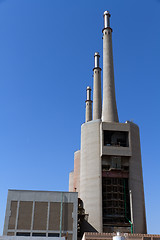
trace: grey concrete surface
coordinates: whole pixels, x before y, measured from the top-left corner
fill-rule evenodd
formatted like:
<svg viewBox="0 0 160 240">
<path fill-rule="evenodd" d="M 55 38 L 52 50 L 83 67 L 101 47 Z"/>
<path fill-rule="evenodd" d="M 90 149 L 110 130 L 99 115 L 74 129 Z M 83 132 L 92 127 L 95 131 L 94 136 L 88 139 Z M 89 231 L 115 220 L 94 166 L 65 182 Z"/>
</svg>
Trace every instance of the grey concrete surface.
<svg viewBox="0 0 160 240">
<path fill-rule="evenodd" d="M 147 233 L 146 219 L 145 206 L 144 194 L 143 179 L 142 167 L 141 156 L 140 140 L 139 133 L 139 129 L 137 125 L 133 123 L 129 122 L 128 123 L 130 126 L 130 137 L 131 145 L 132 157 L 130 158 L 129 165 L 130 169 L 129 174 L 129 185 L 131 192 L 132 190 L 133 206 L 133 212 L 134 232 L 137 233 Z"/>
<path fill-rule="evenodd" d="M 15 236 L 19 233 L 29 233 L 31 237 L 33 233 L 44 233 L 47 237 L 51 233 L 60 233 L 60 221 L 61 203 L 64 210 L 62 210 L 63 221 L 62 224 L 62 234 L 66 234 L 68 232 L 69 235 L 73 236 L 73 240 L 77 239 L 77 222 L 78 200 L 78 193 L 74 192 L 64 192 L 42 191 L 16 190 L 9 190 L 8 193 L 7 204 L 5 218 L 4 228 L 3 235 L 14 234 Z M 19 221 L 20 213 L 20 206 L 23 205 L 23 209 L 21 208 L 23 215 L 21 213 L 21 226 L 24 225 L 26 226 L 26 221 L 29 221 L 28 214 L 28 206 L 31 202 L 32 206 L 30 216 L 32 213 L 32 219 L 27 228 L 18 227 L 17 222 Z M 16 215 L 10 219 L 10 216 L 12 216 L 12 203 L 14 203 L 17 202 L 17 206 Z M 52 225 L 56 224 L 58 226 L 59 230 L 49 228 L 49 223 L 52 222 Z M 55 213 L 51 208 L 51 204 L 59 207 L 58 213 L 55 206 Z M 37 217 L 34 210 L 39 204 L 39 208 L 37 208 Z M 50 216 L 51 213 L 54 217 L 54 224 Z M 38 229 L 34 227 L 36 220 Z M 48 211 L 45 211 L 45 205 L 48 209 Z M 68 216 L 71 216 L 69 222 L 68 222 Z M 16 224 L 12 224 L 14 220 Z M 44 222 L 44 228 L 42 223 Z"/>
<path fill-rule="evenodd" d="M 81 147 L 80 170 L 80 198 L 83 200 L 84 204 L 85 211 L 88 215 L 89 213 L 88 220 L 89 222 L 97 231 L 102 232 L 102 195 L 101 172 L 101 168 L 100 145 L 100 120 L 94 120 L 96 121 L 91 121 L 82 125 L 81 130 Z"/>
<path fill-rule="evenodd" d="M 71 171 L 69 174 L 69 192 L 74 192 L 74 171 Z"/>
<path fill-rule="evenodd" d="M 91 89 L 88 85 L 87 89 L 87 93 L 86 106 L 86 117 L 85 120 L 86 118 L 85 122 L 87 122 L 92 120 L 92 106 L 91 93 Z"/>
<path fill-rule="evenodd" d="M 102 109 L 102 104 L 101 87 L 101 69 L 99 65 L 99 56 L 100 58 L 99 54 L 95 53 L 95 65 L 93 71 L 93 120 L 100 119 L 101 119 Z"/>
<path fill-rule="evenodd" d="M 94 74 L 93 110 L 93 120 L 91 120 L 87 107 L 86 112 L 86 123 L 82 124 L 81 129 L 81 143 L 80 166 L 75 160 L 75 171 L 80 183 L 79 191 L 79 195 L 83 202 L 85 211 L 88 215 L 88 223 L 99 232 L 103 232 L 103 219 L 102 194 L 103 196 L 102 187 L 102 167 L 104 167 L 104 171 L 103 173 L 105 177 L 120 178 L 130 184 L 127 188 L 128 193 L 128 197 L 130 189 L 132 194 L 133 216 L 133 223 L 134 233 L 139 233 L 143 234 L 147 233 L 145 210 L 145 206 L 142 169 L 140 145 L 139 132 L 138 126 L 128 121 L 125 123 L 119 123 L 116 103 L 114 77 L 112 42 L 112 30 L 110 27 L 110 14 L 106 10 L 104 16 L 103 43 L 103 97 L 102 120 L 101 119 L 101 93 L 100 74 L 98 52 L 96 55 Z M 124 221 L 122 226 L 112 223 L 113 226 L 105 227 L 106 231 L 112 232 L 115 230 L 130 231 L 130 223 L 127 219 L 128 222 Z M 110 134 L 116 138 L 116 142 L 107 139 Z M 124 136 L 126 142 L 123 144 L 123 138 L 119 140 L 118 136 Z M 88 92 L 87 100 L 92 101 Z M 122 211 L 125 219 L 127 214 Z M 120 200 L 125 201 L 123 196 Z M 104 135 L 107 140 L 105 144 Z M 128 209 L 130 204 L 128 198 Z M 124 185 L 122 189 L 126 189 Z M 107 196 L 106 189 L 105 196 Z"/>
<path fill-rule="evenodd" d="M 102 117 L 102 121 L 105 122 L 117 122 L 119 121 L 118 116 L 116 101 L 115 92 L 114 73 L 113 60 L 112 39 L 112 29 L 109 27 L 103 29 L 103 98 Z"/>
<path fill-rule="evenodd" d="M 0 236 L 0 240 L 35 240 L 35 237 L 31 237 L 17 236 Z M 65 237 L 36 237 L 36 240 L 65 240 Z"/>
</svg>

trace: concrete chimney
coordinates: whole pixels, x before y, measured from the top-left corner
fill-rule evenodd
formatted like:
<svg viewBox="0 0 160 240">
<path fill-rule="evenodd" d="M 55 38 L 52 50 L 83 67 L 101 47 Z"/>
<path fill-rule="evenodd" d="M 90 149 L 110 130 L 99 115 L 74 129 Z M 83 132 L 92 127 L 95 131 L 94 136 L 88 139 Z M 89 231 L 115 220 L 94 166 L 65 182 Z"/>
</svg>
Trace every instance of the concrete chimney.
<svg viewBox="0 0 160 240">
<path fill-rule="evenodd" d="M 104 11 L 104 28 L 102 32 L 103 32 L 103 102 L 102 117 L 102 121 L 105 122 L 119 122 L 117 110 L 115 93 L 114 74 L 113 60 L 112 41 L 112 30 L 110 27 L 110 15 L 108 11 Z"/>
<path fill-rule="evenodd" d="M 94 58 L 95 60 L 95 65 L 93 71 L 94 75 L 93 90 L 93 120 L 100 119 L 101 119 L 102 108 L 102 104 L 101 89 L 101 68 L 99 66 L 99 58 L 100 56 L 98 52 L 95 52 Z"/>
<path fill-rule="evenodd" d="M 92 106 L 91 93 L 91 89 L 88 85 L 87 89 L 87 93 L 86 106 L 86 118 L 85 122 L 91 121 L 92 119 Z"/>
</svg>

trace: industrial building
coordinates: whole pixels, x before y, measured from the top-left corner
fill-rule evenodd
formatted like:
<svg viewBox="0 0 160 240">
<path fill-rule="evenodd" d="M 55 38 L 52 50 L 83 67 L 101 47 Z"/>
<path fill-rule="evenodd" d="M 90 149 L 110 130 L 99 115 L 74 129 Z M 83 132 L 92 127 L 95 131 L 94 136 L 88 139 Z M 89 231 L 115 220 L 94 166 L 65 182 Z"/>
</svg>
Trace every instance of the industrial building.
<svg viewBox="0 0 160 240">
<path fill-rule="evenodd" d="M 0 236 L 0 240 L 34 240 L 35 238 L 35 237 L 33 237 L 27 236 L 29 237 L 21 236 Z M 49 237 L 49 240 L 66 240 L 66 238 L 64 237 Z M 36 239 L 37 240 L 48 240 L 48 237 L 36 237 Z"/>
<path fill-rule="evenodd" d="M 45 237 L 59 237 L 67 236 L 67 240 L 77 239 L 77 218 L 78 198 L 78 194 L 76 193 L 63 192 L 41 191 L 14 190 L 9 190 L 8 193 L 6 212 L 5 219 L 3 235 L 12 236 Z"/>
<path fill-rule="evenodd" d="M 142 168 L 139 129 L 135 123 L 128 121 L 124 123 L 119 123 L 115 92 L 114 73 L 112 43 L 112 29 L 110 26 L 110 12 L 104 11 L 103 46 L 103 105 L 102 102 L 101 79 L 100 55 L 97 51 L 94 56 L 93 79 L 93 102 L 91 96 L 91 87 L 87 87 L 87 92 L 85 120 L 81 127 L 81 145 L 80 149 L 74 153 L 74 171 L 70 172 L 69 179 L 69 192 L 34 191 L 22 190 L 9 190 L 8 195 L 3 235 L 0 240 L 33 240 L 35 237 L 40 240 L 48 238 L 57 240 L 59 239 L 76 240 L 78 235 L 78 240 L 112 240 L 117 240 L 121 239 L 132 240 L 160 240 L 160 235 L 148 235 L 147 232 Z M 122 232 L 121 238 L 114 238 L 116 232 Z"/>
<path fill-rule="evenodd" d="M 83 201 L 85 212 L 88 216 L 88 222 L 94 231 L 108 233 L 119 231 L 129 233 L 139 233 L 143 234 L 147 233 L 144 194 L 140 144 L 139 129 L 137 125 L 127 120 L 124 124 L 119 122 L 115 93 L 113 58 L 112 43 L 112 29 L 110 26 L 110 12 L 104 11 L 104 27 L 102 31 L 103 35 L 103 104 L 102 104 L 101 81 L 101 68 L 99 64 L 100 55 L 97 51 L 94 56 L 95 62 L 93 70 L 93 111 L 92 109 L 91 88 L 87 86 L 86 113 L 85 123 L 81 127 L 81 147 L 79 151 L 75 152 L 74 157 L 74 171 L 71 172 L 69 178 L 69 191 L 78 193 L 79 198 Z"/>
</svg>

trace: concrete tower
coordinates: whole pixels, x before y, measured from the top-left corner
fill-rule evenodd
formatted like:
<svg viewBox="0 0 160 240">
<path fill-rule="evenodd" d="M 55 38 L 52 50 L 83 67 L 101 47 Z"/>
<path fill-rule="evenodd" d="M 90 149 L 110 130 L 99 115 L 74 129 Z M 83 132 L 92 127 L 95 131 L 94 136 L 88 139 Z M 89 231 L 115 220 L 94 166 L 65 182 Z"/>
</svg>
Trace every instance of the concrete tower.
<svg viewBox="0 0 160 240">
<path fill-rule="evenodd" d="M 102 33 L 103 31 L 103 106 L 102 117 L 102 121 L 107 122 L 118 122 L 118 116 L 116 102 L 115 93 L 114 74 L 113 60 L 112 41 L 112 30 L 110 27 L 110 15 L 108 11 L 104 11 L 104 27 Z"/>
<path fill-rule="evenodd" d="M 94 84 L 93 91 L 93 120 L 100 119 L 101 119 L 102 109 L 102 105 L 101 88 L 101 68 L 99 66 L 99 58 L 100 56 L 98 52 L 96 52 L 94 56 L 95 61 L 95 65 L 93 70 L 94 74 L 93 77 L 94 75 L 94 82 L 93 86 Z"/>
<path fill-rule="evenodd" d="M 102 120 L 101 117 L 101 85 L 100 76 L 101 70 L 99 66 L 99 54 L 95 53 L 94 79 L 93 106 L 93 121 L 88 113 L 86 121 L 81 127 L 81 149 L 75 153 L 75 166 L 74 171 L 70 175 L 70 182 L 69 191 L 77 191 L 84 204 L 85 211 L 88 215 L 88 222 L 96 232 L 113 232 L 118 231 L 123 232 L 146 233 L 146 222 L 143 183 L 139 129 L 137 125 L 131 122 L 119 123 L 116 104 L 114 80 L 112 45 L 112 30 L 110 27 L 110 15 L 107 10 L 104 14 L 103 45 L 103 101 Z M 88 101 L 91 101 L 89 94 Z"/>
<path fill-rule="evenodd" d="M 85 122 L 91 121 L 92 119 L 92 106 L 91 93 L 91 89 L 88 85 L 87 89 L 87 93 L 86 106 L 86 121 Z"/>
</svg>

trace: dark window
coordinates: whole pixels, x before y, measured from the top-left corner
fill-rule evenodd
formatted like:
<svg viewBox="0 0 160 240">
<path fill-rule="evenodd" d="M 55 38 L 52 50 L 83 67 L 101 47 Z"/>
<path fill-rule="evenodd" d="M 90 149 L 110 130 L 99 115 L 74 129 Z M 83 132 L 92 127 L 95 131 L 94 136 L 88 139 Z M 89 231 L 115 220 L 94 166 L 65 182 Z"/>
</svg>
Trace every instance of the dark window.
<svg viewBox="0 0 160 240">
<path fill-rule="evenodd" d="M 128 136 L 128 132 L 122 131 L 111 131 L 105 130 L 104 133 L 104 146 L 109 146 L 124 147 L 128 147 L 129 145 Z"/>
<path fill-rule="evenodd" d="M 17 231 L 16 236 L 30 236 L 30 232 L 18 232 Z"/>
<path fill-rule="evenodd" d="M 59 233 L 48 233 L 48 237 L 59 237 Z"/>
<path fill-rule="evenodd" d="M 125 171 L 129 171 L 129 166 L 123 166 L 123 168 Z"/>
<path fill-rule="evenodd" d="M 32 236 L 39 237 L 46 237 L 46 233 L 32 233 Z"/>
</svg>

